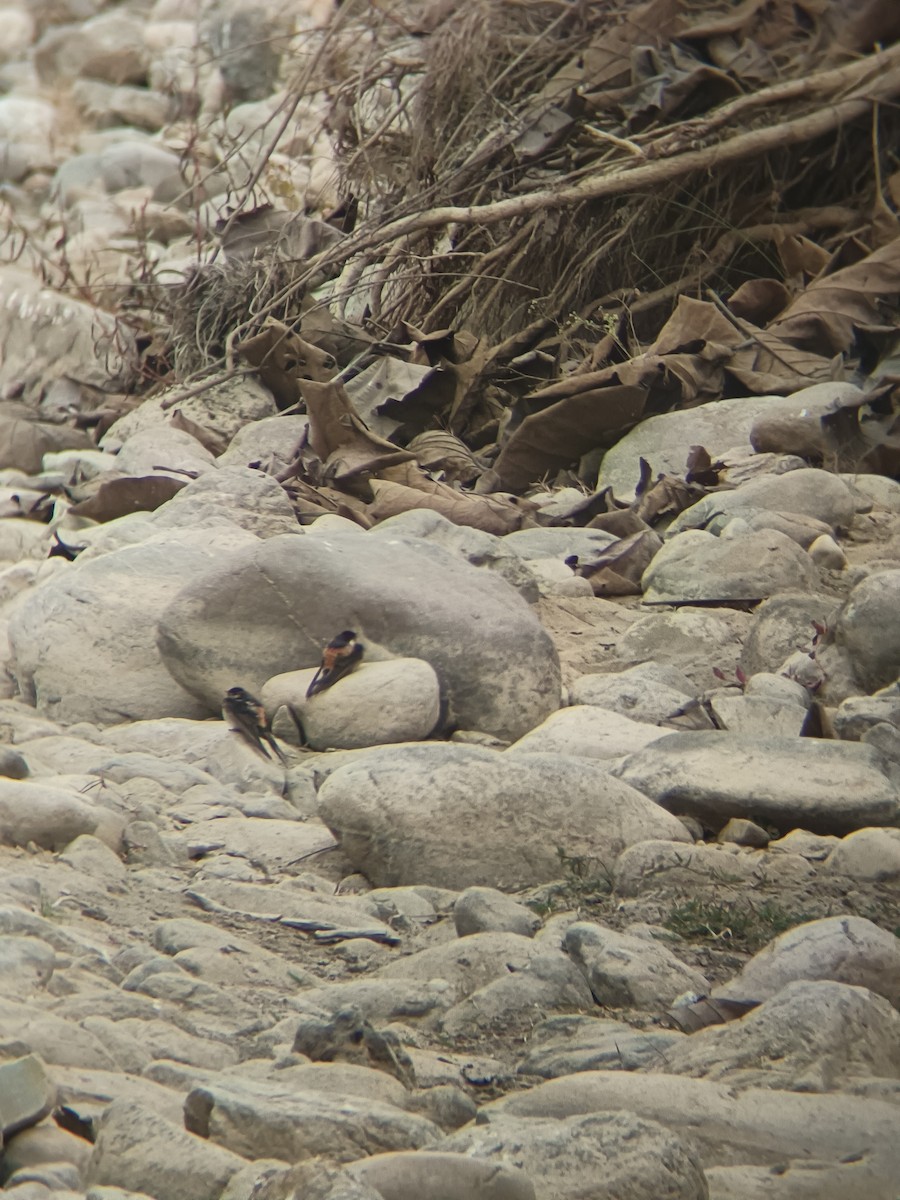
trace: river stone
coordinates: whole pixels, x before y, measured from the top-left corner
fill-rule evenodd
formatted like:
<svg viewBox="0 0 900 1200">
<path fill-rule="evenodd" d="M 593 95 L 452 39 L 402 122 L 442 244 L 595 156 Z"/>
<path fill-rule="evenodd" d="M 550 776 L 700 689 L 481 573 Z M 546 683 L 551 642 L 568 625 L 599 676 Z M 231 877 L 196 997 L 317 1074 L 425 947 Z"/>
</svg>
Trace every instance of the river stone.
<svg viewBox="0 0 900 1200">
<path fill-rule="evenodd" d="M 688 842 L 691 836 L 680 822 L 588 761 L 551 754 L 512 756 L 465 745 L 435 744 L 370 751 L 332 773 L 319 790 L 320 816 L 333 831 L 349 860 L 376 886 L 427 884 L 458 889 L 474 886 L 491 886 L 509 890 L 533 886 L 559 877 L 559 851 L 611 863 L 624 847 L 653 836 Z"/>
<path fill-rule="evenodd" d="M 719 491 L 705 497 L 679 515 L 670 527 L 669 534 L 706 527 L 712 518 L 750 517 L 755 511 L 779 512 L 810 517 L 823 522 L 834 529 L 849 528 L 858 512 L 865 511 L 872 505 L 862 499 L 839 477 L 827 471 L 813 468 L 805 468 L 778 475 L 763 475 L 749 481 L 733 491 Z"/>
<path fill-rule="evenodd" d="M 672 733 L 631 756 L 613 773 L 671 811 L 697 817 L 719 828 L 731 817 L 745 817 L 773 825 L 786 832 L 797 826 L 816 832 L 841 834 L 870 825 L 893 824 L 900 816 L 900 798 L 884 771 L 882 757 L 865 745 L 804 738 L 758 738 L 718 731 Z"/>
<path fill-rule="evenodd" d="M 516 588 L 529 603 L 535 603 L 539 597 L 537 582 L 529 564 L 515 550 L 514 544 L 507 544 L 507 538 L 494 535 L 472 527 L 457 525 L 433 510 L 422 508 L 408 510 L 379 523 L 371 532 L 374 537 L 395 537 L 399 534 L 423 539 L 440 546 L 475 566 L 495 572 Z M 338 518 L 325 517 L 314 523 L 317 528 L 324 521 Z M 571 571 L 564 567 L 570 577 Z"/>
<path fill-rule="evenodd" d="M 510 1164 L 473 1158 L 465 1154 L 431 1150 L 424 1150 L 413 1153 L 405 1152 L 378 1154 L 352 1164 L 346 1168 L 348 1174 L 362 1184 L 374 1188 L 383 1200 L 536 1200 L 535 1188 L 527 1175 Z M 342 1192 L 329 1199 L 342 1200 Z M 348 1200 L 357 1200 L 352 1194 Z"/>
<path fill-rule="evenodd" d="M 797 980 L 831 980 L 868 989 L 884 997 L 900 1009 L 900 939 L 867 919 L 856 916 L 834 916 L 798 925 L 778 936 L 749 960 L 737 976 L 716 988 L 713 994 L 721 998 L 763 1001 L 775 995 L 788 984 Z"/>
<path fill-rule="evenodd" d="M 549 1081 L 482 1106 L 478 1118 L 488 1124 L 509 1114 L 532 1118 L 552 1117 L 557 1120 L 584 1113 L 626 1111 L 662 1124 L 697 1147 L 704 1166 L 725 1161 L 764 1164 L 779 1171 L 792 1160 L 816 1159 L 831 1163 L 852 1157 L 867 1162 L 867 1176 L 880 1188 L 870 1194 L 881 1196 L 880 1185 L 889 1180 L 895 1186 L 900 1173 L 900 1146 L 896 1138 L 897 1106 L 887 1101 L 858 1096 L 849 1105 L 847 1094 L 808 1095 L 775 1089 L 749 1088 L 740 1090 L 715 1082 L 671 1075 L 608 1071 L 590 1071 Z"/>
<path fill-rule="evenodd" d="M 212 708 L 237 678 L 254 693 L 273 675 L 319 664 L 322 647 L 343 627 L 351 627 L 395 656 L 423 658 L 436 670 L 453 719 L 462 726 L 513 739 L 521 735 L 559 707 L 560 668 L 552 641 L 518 593 L 493 573 L 480 571 L 438 547 L 414 539 L 335 534 L 329 537 L 275 537 L 238 552 L 222 567 L 199 572 L 170 603 L 159 624 L 159 645 L 164 661 L 180 684 Z"/>
<path fill-rule="evenodd" d="M 62 850 L 75 839 L 84 834 L 101 835 L 108 841 L 118 841 L 123 821 L 107 809 L 90 804 L 83 795 L 37 780 L 22 781 L 0 778 L 0 845 L 25 846 L 32 842 L 45 849 Z"/>
<path fill-rule="evenodd" d="M 420 659 L 398 658 L 362 664 L 330 688 L 307 699 L 306 692 L 315 674 L 313 668 L 278 675 L 267 681 L 260 693 L 260 698 L 273 720 L 274 732 L 296 742 L 298 735 L 294 718 L 287 707 L 279 716 L 279 708 L 290 706 L 301 722 L 307 745 L 316 750 L 362 748 L 391 743 L 424 740 L 434 731 L 440 717 L 440 686 L 436 673 L 430 664 Z"/>
<path fill-rule="evenodd" d="M 818 574 L 811 560 L 790 537 L 775 530 L 721 537 L 699 530 L 688 530 L 666 542 L 645 571 L 641 580 L 645 601 L 649 603 L 669 603 L 759 600 L 789 588 L 814 587 L 818 580 Z"/>
<path fill-rule="evenodd" d="M 457 935 L 463 937 L 482 932 L 509 932 L 531 938 L 540 926 L 540 918 L 533 911 L 509 896 L 493 888 L 485 887 L 471 887 L 460 893 L 453 906 L 452 916 Z"/>
<path fill-rule="evenodd" d="M 684 675 L 697 691 L 720 685 L 715 670 L 732 676 L 741 653 L 743 640 L 753 623 L 751 614 L 731 610 L 684 606 L 675 610 L 649 614 L 635 621 L 618 643 L 617 655 L 626 667 L 651 662 L 661 666 L 674 668 Z"/>
<path fill-rule="evenodd" d="M 681 1041 L 686 1035 L 678 1031 L 633 1028 L 625 1022 L 582 1015 L 551 1016 L 535 1027 L 529 1040 L 527 1053 L 517 1066 L 517 1075 L 551 1078 L 599 1069 L 633 1071 L 665 1056 L 668 1047 Z"/>
<path fill-rule="evenodd" d="M 665 731 L 643 722 L 636 721 L 611 710 L 591 705 L 574 705 L 553 713 L 543 722 L 509 747 L 509 754 L 556 754 L 605 760 L 618 759 L 641 749 L 664 735 Z"/>
<path fill-rule="evenodd" d="M 16 267 L 4 266 L 0 272 L 0 385 L 24 385 L 26 397 L 39 394 L 44 384 L 63 376 L 106 392 L 120 390 L 126 386 L 132 341 L 111 313 L 45 287 L 27 272 Z"/>
<path fill-rule="evenodd" d="M 146 1191 L 157 1200 L 217 1200 L 231 1176 L 247 1164 L 244 1159 L 210 1142 L 194 1136 L 135 1103 L 116 1099 L 107 1109 L 101 1121 L 87 1173 L 87 1184 L 113 1185 L 136 1191 Z"/>
<path fill-rule="evenodd" d="M 695 688 L 684 674 L 675 668 L 650 661 L 638 664 L 624 670 L 607 674 L 588 674 L 580 676 L 569 688 L 569 705 L 592 705 L 620 713 L 632 720 L 656 725 L 669 717 L 695 695 Z"/>
<path fill-rule="evenodd" d="M 441 1148 L 523 1169 L 536 1185 L 538 1195 L 549 1200 L 590 1200 L 603 1194 L 625 1200 L 707 1200 L 708 1193 L 703 1172 L 695 1151 L 668 1129 L 627 1112 L 590 1114 L 557 1120 L 499 1115 L 487 1125 L 472 1125 L 443 1140 Z M 602 1179 L 602 1193 L 597 1187 Z"/>
<path fill-rule="evenodd" d="M 878 571 L 861 581 L 853 590 L 838 615 L 835 627 L 835 640 L 850 658 L 854 675 L 868 692 L 892 684 L 900 673 L 900 570 Z"/>
<path fill-rule="evenodd" d="M 18 1058 L 10 1059 L 0 1064 L 0 1138 L 7 1139 L 21 1129 L 36 1124 L 49 1114 L 55 1104 L 56 1090 L 39 1057 L 31 1054 Z"/>
<path fill-rule="evenodd" d="M 739 1087 L 758 1086 L 810 1092 L 831 1092 L 851 1088 L 854 1083 L 874 1076 L 900 1080 L 900 1015 L 886 999 L 866 989 L 828 980 L 800 980 L 786 985 L 780 992 L 739 1020 L 703 1029 L 669 1049 L 664 1062 L 651 1062 L 645 1069 L 654 1073 L 687 1074 Z"/>
<path fill-rule="evenodd" d="M 686 966 L 666 947 L 655 941 L 610 929 L 589 921 L 579 921 L 570 926 L 565 935 L 564 948 L 585 974 L 598 1005 L 609 1007 L 659 1008 L 670 1004 L 682 993 L 689 990 L 703 995 L 709 991 L 709 982 L 701 973 Z"/>
<path fill-rule="evenodd" d="M 217 530 L 178 531 L 159 541 L 128 547 L 87 561 L 72 563 L 32 591 L 10 620 L 9 635 L 13 653 L 11 667 L 24 694 L 32 699 L 42 714 L 67 722 L 84 720 L 102 724 L 166 717 L 200 718 L 218 710 L 222 694 L 234 682 L 231 678 L 209 705 L 179 685 L 165 667 L 156 644 L 158 618 L 188 581 L 217 561 L 230 561 L 248 541 L 257 542 L 251 535 L 231 526 Z M 54 637 L 47 638 L 47 628 L 54 628 Z"/>
<path fill-rule="evenodd" d="M 860 830 L 846 836 L 833 850 L 826 861 L 827 869 L 832 872 L 845 875 L 858 882 L 895 883 L 900 881 L 900 830 L 870 828 Z"/>
<path fill-rule="evenodd" d="M 354 1096 L 327 1096 L 319 1092 L 298 1090 L 292 1083 L 233 1078 L 192 1089 L 185 1101 L 185 1128 L 247 1158 L 271 1157 L 293 1162 L 323 1154 L 336 1161 L 352 1161 L 364 1152 L 416 1149 L 434 1142 L 441 1132 L 432 1122 L 382 1101 Z"/>
<path fill-rule="evenodd" d="M 650 465 L 654 476 L 664 472 L 684 476 L 689 451 L 693 445 L 703 445 L 714 459 L 728 448 L 743 445 L 750 449 L 750 430 L 756 418 L 782 403 L 784 398 L 773 396 L 756 396 L 720 400 L 690 408 L 652 416 L 642 421 L 607 451 L 602 460 L 598 482 L 598 490 L 611 485 L 617 499 L 627 501 L 633 500 L 641 476 L 640 459 L 645 459 Z"/>
</svg>

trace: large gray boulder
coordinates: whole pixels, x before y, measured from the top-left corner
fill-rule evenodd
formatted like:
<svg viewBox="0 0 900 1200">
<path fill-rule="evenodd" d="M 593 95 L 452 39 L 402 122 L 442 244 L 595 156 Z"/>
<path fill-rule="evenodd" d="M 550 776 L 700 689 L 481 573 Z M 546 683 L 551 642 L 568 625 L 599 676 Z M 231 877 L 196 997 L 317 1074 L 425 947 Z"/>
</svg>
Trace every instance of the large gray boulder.
<svg viewBox="0 0 900 1200">
<path fill-rule="evenodd" d="M 257 542 L 253 535 L 230 525 L 220 529 L 168 531 L 152 542 L 127 547 L 84 562 L 77 561 L 54 573 L 43 585 L 30 591 L 10 621 L 9 634 L 12 656 L 10 668 L 24 695 L 43 715 L 65 722 L 87 721 L 99 724 L 163 717 L 201 718 L 218 709 L 218 701 L 207 703 L 182 687 L 164 667 L 156 643 L 156 621 L 187 581 L 219 561 L 228 561 L 236 547 Z"/>
<path fill-rule="evenodd" d="M 279 536 L 240 551 L 220 566 L 198 573 L 171 602 L 159 622 L 159 647 L 167 667 L 182 686 L 212 709 L 237 680 L 254 692 L 272 675 L 318 665 L 322 646 L 341 629 L 351 627 L 380 648 L 377 657 L 416 657 L 430 662 L 440 679 L 451 721 L 512 740 L 531 729 L 560 705 L 560 669 L 554 645 L 518 592 L 494 574 L 476 569 L 434 545 L 409 537 L 383 538 L 337 533 L 320 537 Z"/>
<path fill-rule="evenodd" d="M 680 821 L 588 760 L 553 754 L 508 755 L 465 745 L 436 744 L 375 750 L 334 771 L 319 790 L 319 814 L 338 839 L 347 858 L 377 886 L 425 884 L 458 889 L 474 886 L 492 886 L 512 890 L 545 883 L 560 876 L 560 854 L 589 857 L 611 865 L 625 847 L 653 837 L 688 843 L 690 836 Z"/>
</svg>

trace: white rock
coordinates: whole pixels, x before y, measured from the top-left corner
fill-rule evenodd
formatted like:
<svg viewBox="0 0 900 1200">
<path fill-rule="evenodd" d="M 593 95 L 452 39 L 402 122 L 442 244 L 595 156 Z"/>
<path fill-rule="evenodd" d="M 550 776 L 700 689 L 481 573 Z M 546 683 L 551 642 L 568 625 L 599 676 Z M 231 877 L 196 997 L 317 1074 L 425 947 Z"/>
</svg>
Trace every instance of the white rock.
<svg viewBox="0 0 900 1200">
<path fill-rule="evenodd" d="M 264 684 L 259 696 L 268 712 L 274 716 L 283 705 L 292 706 L 301 720 L 308 744 L 315 749 L 355 749 L 392 743 L 423 740 L 433 731 L 440 715 L 440 685 L 434 669 L 422 659 L 398 658 L 377 662 L 363 663 L 328 689 L 307 699 L 306 692 L 315 674 L 315 670 L 296 671 L 274 676 Z M 297 732 L 288 714 L 277 727 L 285 729 L 285 737 Z"/>
</svg>

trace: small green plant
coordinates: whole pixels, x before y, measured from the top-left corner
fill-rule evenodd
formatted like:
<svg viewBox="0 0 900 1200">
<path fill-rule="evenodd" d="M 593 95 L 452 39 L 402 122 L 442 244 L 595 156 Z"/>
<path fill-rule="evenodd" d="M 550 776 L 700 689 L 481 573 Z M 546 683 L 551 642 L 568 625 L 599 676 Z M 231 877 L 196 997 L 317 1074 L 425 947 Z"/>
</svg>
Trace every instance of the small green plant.
<svg viewBox="0 0 900 1200">
<path fill-rule="evenodd" d="M 733 902 L 713 902 L 694 898 L 673 908 L 664 922 L 665 927 L 689 940 L 706 939 L 736 943 L 747 949 L 755 950 L 787 930 L 812 919 L 808 914 L 788 912 L 770 900 L 758 906 Z"/>
<path fill-rule="evenodd" d="M 601 860 L 589 855 L 570 855 L 562 847 L 558 847 L 556 852 L 562 868 L 564 879 L 571 890 L 582 896 L 595 895 L 609 895 L 613 889 L 613 878 L 611 869 Z"/>
</svg>

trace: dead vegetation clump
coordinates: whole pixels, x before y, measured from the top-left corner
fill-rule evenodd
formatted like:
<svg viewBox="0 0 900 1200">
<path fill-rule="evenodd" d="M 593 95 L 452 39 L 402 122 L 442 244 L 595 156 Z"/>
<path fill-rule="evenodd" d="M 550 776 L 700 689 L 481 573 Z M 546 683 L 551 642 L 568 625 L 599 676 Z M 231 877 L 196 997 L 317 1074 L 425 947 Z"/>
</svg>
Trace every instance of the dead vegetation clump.
<svg viewBox="0 0 900 1200">
<path fill-rule="evenodd" d="M 291 249 L 285 241 L 285 214 L 272 209 L 236 210 L 223 229 L 224 265 L 204 268 L 178 302 L 179 364 L 204 370 L 232 369 L 244 343 L 264 334 L 296 378 L 282 390 L 341 435 L 310 438 L 329 453 L 296 463 L 296 479 L 316 492 L 311 511 L 348 511 L 364 524 L 421 503 L 492 531 L 530 523 L 529 507 L 487 493 L 521 493 L 543 481 L 594 482 L 598 455 L 646 415 L 724 397 L 792 392 L 816 382 L 851 379 L 871 388 L 879 431 L 891 430 L 896 405 L 890 352 L 900 330 L 900 163 L 898 159 L 900 55 L 892 3 L 875 0 L 849 11 L 838 1 L 655 0 L 622 6 L 537 0 L 423 6 L 397 3 L 340 8 L 292 99 L 328 94 L 328 125 L 338 153 L 344 201 L 331 212 L 290 214 Z M 822 433 L 819 462 L 894 472 L 896 455 L 871 458 L 871 405 L 853 407 Z M 436 433 L 456 439 L 455 459 L 475 463 L 463 480 L 416 458 L 414 439 Z M 303 368 L 317 346 L 333 356 L 338 378 Z M 560 519 L 584 524 L 599 515 L 586 509 Z M 711 463 L 703 485 L 728 484 Z M 310 394 L 326 384 L 330 401 Z"/>
</svg>

